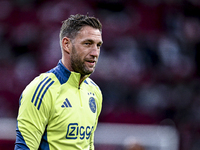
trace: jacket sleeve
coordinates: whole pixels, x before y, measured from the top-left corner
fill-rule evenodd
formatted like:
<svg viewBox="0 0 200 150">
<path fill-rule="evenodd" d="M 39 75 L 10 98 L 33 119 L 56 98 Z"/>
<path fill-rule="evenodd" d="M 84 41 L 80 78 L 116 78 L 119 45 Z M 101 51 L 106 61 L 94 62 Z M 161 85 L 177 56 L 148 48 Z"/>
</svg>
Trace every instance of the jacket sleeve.
<svg viewBox="0 0 200 150">
<path fill-rule="evenodd" d="M 36 150 L 39 148 L 43 134 L 47 125 L 50 112 L 50 103 L 47 103 L 47 100 L 51 98 L 51 94 L 49 90 L 48 91 L 49 87 L 53 84 L 53 82 L 50 78 L 46 78 L 42 80 L 36 79 L 29 84 L 23 92 L 20 98 L 20 105 L 17 120 L 16 135 L 15 150 Z"/>
<path fill-rule="evenodd" d="M 97 115 L 94 127 L 92 131 L 91 131 L 90 146 L 90 150 L 94 150 L 95 149 L 94 144 L 94 134 L 97 127 L 99 115 L 100 115 L 102 107 L 102 100 L 103 102 L 102 94 L 98 86 L 97 102 L 96 100 L 97 110 Z"/>
</svg>

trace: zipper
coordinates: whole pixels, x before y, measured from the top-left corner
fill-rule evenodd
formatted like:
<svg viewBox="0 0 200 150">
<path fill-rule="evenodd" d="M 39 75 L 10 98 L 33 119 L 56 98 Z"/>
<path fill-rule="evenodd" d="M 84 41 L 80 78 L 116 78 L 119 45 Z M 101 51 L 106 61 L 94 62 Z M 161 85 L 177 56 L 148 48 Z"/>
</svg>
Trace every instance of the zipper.
<svg viewBox="0 0 200 150">
<path fill-rule="evenodd" d="M 82 104 L 81 91 L 80 87 L 79 85 L 78 90 L 80 102 L 80 106 L 82 107 L 83 105 Z"/>
</svg>

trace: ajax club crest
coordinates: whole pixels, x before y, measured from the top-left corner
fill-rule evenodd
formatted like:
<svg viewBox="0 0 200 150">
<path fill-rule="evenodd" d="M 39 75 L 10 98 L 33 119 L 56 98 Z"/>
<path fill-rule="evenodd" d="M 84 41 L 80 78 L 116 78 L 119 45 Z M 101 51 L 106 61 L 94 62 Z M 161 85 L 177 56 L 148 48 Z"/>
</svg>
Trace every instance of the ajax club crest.
<svg viewBox="0 0 200 150">
<path fill-rule="evenodd" d="M 96 111 L 96 103 L 94 98 L 92 97 L 90 97 L 89 100 L 89 105 L 92 112 L 95 113 Z"/>
</svg>

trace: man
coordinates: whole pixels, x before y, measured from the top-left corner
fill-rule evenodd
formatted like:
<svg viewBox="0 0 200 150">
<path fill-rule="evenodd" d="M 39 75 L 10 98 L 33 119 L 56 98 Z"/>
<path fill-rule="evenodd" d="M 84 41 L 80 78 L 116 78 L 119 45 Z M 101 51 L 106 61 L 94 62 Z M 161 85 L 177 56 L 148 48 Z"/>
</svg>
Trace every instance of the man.
<svg viewBox="0 0 200 150">
<path fill-rule="evenodd" d="M 103 42 L 101 32 L 102 30 L 102 26 L 98 19 L 92 17 L 76 14 L 78 15 L 71 15 L 68 19 L 63 22 L 60 33 L 60 43 L 62 51 L 62 58 L 56 67 L 46 73 L 44 73 L 34 79 L 24 90 L 20 98 L 20 104 L 17 122 L 15 150 L 28 150 L 26 149 L 35 150 L 39 149 L 42 150 L 94 150 L 94 132 L 96 128 L 98 119 L 102 105 L 102 95 L 100 90 L 96 84 L 88 77 L 94 70 L 100 54 L 100 48 Z"/>
<path fill-rule="evenodd" d="M 141 144 L 142 143 L 138 141 L 135 137 L 130 136 L 126 138 L 125 137 L 124 144 L 124 150 L 145 150 L 145 147 Z"/>
</svg>

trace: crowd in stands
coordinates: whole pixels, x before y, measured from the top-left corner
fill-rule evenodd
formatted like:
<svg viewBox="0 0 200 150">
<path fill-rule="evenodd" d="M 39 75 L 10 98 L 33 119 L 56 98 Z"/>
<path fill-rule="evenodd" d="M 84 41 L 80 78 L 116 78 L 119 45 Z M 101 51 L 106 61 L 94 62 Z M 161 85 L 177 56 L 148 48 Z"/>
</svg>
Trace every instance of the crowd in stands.
<svg viewBox="0 0 200 150">
<path fill-rule="evenodd" d="M 180 137 L 180 150 L 196 150 L 200 145 L 200 1 L 196 0 L 133 0 L 72 0 L 0 0 L 0 117 L 16 117 L 18 112 L 20 94 L 28 83 L 36 76 L 43 72 L 45 72 L 57 65 L 58 61 L 61 57 L 61 52 L 59 42 L 59 32 L 62 21 L 66 19 L 69 15 L 78 13 L 83 14 L 88 14 L 99 18 L 103 25 L 103 39 L 104 43 L 101 49 L 101 54 L 95 71 L 91 76 L 101 89 L 103 93 L 104 97 L 102 113 L 99 120 L 101 122 L 144 124 L 171 125 L 179 131 Z"/>
</svg>

